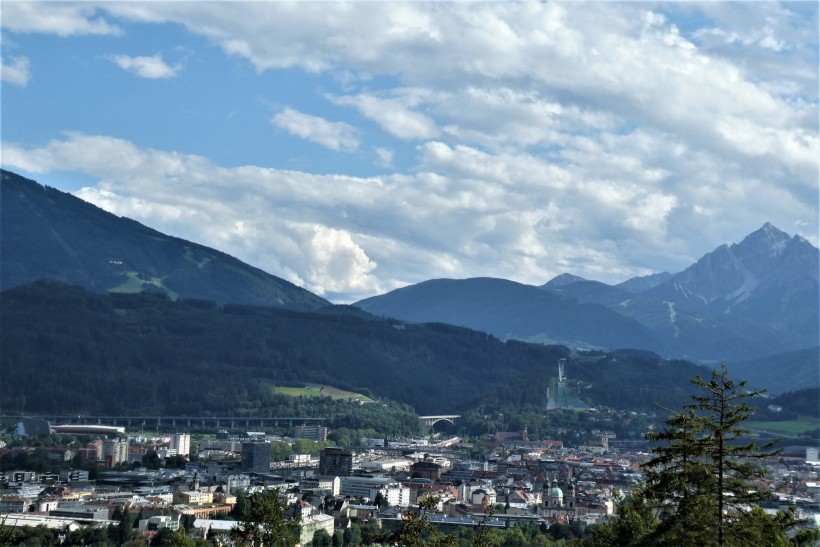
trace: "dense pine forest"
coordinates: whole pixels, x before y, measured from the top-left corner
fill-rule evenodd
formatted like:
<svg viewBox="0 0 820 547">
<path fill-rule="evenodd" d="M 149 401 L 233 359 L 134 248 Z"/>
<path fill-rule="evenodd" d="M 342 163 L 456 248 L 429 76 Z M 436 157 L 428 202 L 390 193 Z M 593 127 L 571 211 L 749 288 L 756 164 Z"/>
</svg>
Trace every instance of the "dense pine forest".
<svg viewBox="0 0 820 547">
<path fill-rule="evenodd" d="M 494 401 L 504 406 L 545 408 L 548 383 L 557 375 L 557 360 L 567 358 L 567 374 L 581 398 L 595 404 L 619 408 L 653 408 L 655 403 L 674 404 L 684 399 L 686 380 L 702 369 L 685 361 L 666 361 L 649 352 L 627 351 L 574 355 L 565 347 L 501 341 L 484 333 L 442 324 L 406 324 L 374 317 L 349 307 L 330 307 L 323 313 L 234 305 L 218 306 L 210 301 L 172 300 L 158 293 L 100 295 L 54 282 L 41 282 L 2 292 L 2 367 L 6 378 L 0 389 L 8 412 L 210 415 L 219 414 L 272 416 L 299 411 L 274 394 L 273 387 L 314 381 L 408 404 L 421 414 L 461 412 Z"/>
</svg>

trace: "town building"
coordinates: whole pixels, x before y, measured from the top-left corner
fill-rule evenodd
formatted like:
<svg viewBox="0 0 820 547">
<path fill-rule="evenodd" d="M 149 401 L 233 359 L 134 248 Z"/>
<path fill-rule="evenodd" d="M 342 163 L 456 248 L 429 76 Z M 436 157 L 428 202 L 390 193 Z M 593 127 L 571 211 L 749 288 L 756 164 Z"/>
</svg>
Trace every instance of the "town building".
<svg viewBox="0 0 820 547">
<path fill-rule="evenodd" d="M 351 451 L 344 449 L 331 447 L 323 449 L 320 454 L 319 467 L 319 475 L 333 475 L 342 477 L 351 475 L 353 466 L 353 455 Z"/>
<path fill-rule="evenodd" d="M 175 450 L 175 455 L 189 457 L 191 439 L 190 434 L 180 433 L 182 434 L 174 434 L 171 438 L 170 449 Z"/>
<path fill-rule="evenodd" d="M 102 455 L 105 466 L 111 468 L 128 461 L 128 449 L 129 445 L 127 439 L 114 438 L 112 439 L 107 439 L 103 442 L 102 449 Z"/>
<path fill-rule="evenodd" d="M 196 505 L 203 505 L 213 503 L 213 492 L 207 491 L 195 491 L 197 490 L 185 491 L 179 490 L 173 493 L 173 501 L 175 504 Z"/>
<path fill-rule="evenodd" d="M 310 490 L 323 495 L 338 496 L 341 492 L 341 479 L 337 476 L 312 476 L 300 480 L 300 488 L 303 490 Z"/>
<path fill-rule="evenodd" d="M 315 513 L 301 520 L 300 541 L 300 545 L 310 545 L 315 534 L 320 530 L 325 530 L 329 536 L 333 536 L 334 530 L 334 519 L 332 516 L 320 513 Z"/>
<path fill-rule="evenodd" d="M 241 471 L 260 474 L 269 473 L 272 453 L 270 442 L 264 441 L 252 441 L 242 443 Z"/>
<path fill-rule="evenodd" d="M 157 515 L 149 518 L 140 520 L 138 524 L 138 528 L 141 533 L 146 536 L 152 536 L 161 529 L 167 528 L 173 531 L 179 530 L 181 518 L 180 515 L 167 516 L 163 515 Z"/>
<path fill-rule="evenodd" d="M 433 481 L 438 480 L 441 476 L 443 472 L 443 467 L 431 461 L 420 461 L 413 464 L 410 468 L 411 477 L 429 479 Z"/>
<path fill-rule="evenodd" d="M 61 470 L 59 475 L 60 481 L 65 483 L 76 482 L 87 482 L 89 479 L 89 470 L 67 469 L 69 470 Z"/>
<path fill-rule="evenodd" d="M 26 512 L 30 504 L 26 499 L 18 496 L 5 496 L 0 499 L 0 513 L 6 514 L 7 513 L 22 513 Z"/>
<path fill-rule="evenodd" d="M 410 505 L 410 489 L 406 487 L 392 478 L 380 476 L 373 477 L 369 476 L 348 476 L 346 477 L 341 477 L 341 495 L 357 498 L 361 498 L 373 500 L 380 494 L 388 505 L 398 507 L 406 507 Z"/>
<path fill-rule="evenodd" d="M 304 439 L 323 442 L 327 440 L 328 428 L 323 426 L 315 425 L 300 425 L 295 427 L 294 437 Z"/>
</svg>

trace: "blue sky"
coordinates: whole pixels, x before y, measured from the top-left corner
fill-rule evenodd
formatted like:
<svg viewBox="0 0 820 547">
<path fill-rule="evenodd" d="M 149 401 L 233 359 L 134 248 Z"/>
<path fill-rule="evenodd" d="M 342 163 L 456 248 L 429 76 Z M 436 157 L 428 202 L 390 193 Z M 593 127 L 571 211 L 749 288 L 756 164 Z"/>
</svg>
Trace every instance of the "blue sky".
<svg viewBox="0 0 820 547">
<path fill-rule="evenodd" d="M 3 2 L 0 6 L 2 25 L 2 166 L 170 234 L 212 246 L 335 301 L 348 302 L 432 278 L 493 276 L 539 285 L 564 272 L 612 283 L 658 271 L 679 271 L 719 244 L 737 241 L 766 222 L 818 244 L 818 11 L 816 2 L 601 3 L 193 2 Z"/>
</svg>

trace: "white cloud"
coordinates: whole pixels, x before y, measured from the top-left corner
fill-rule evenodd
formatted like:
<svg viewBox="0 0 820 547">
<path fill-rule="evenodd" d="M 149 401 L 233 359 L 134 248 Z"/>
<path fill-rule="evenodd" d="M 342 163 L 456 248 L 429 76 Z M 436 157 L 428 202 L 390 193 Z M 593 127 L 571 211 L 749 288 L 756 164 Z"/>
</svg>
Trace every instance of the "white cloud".
<svg viewBox="0 0 820 547">
<path fill-rule="evenodd" d="M 323 226 L 315 226 L 313 236 L 309 239 L 310 266 L 307 276 L 310 286 L 322 287 L 323 294 L 352 292 L 363 294 L 378 292 L 380 288 L 377 280 L 369 274 L 378 266 L 366 254 L 364 250 L 354 242 L 349 232 Z"/>
<path fill-rule="evenodd" d="M 123 55 L 116 55 L 109 57 L 113 62 L 123 69 L 128 71 L 140 77 L 150 79 L 160 79 L 171 78 L 177 75 L 181 68 L 179 65 L 171 66 L 165 62 L 160 54 L 149 56 L 138 56 L 134 57 Z"/>
<path fill-rule="evenodd" d="M 794 102 L 795 97 L 771 95 L 769 81 L 777 82 L 781 93 L 784 73 L 760 82 L 745 73 L 746 65 L 701 49 L 692 40 L 709 32 L 710 26 L 689 38 L 662 14 L 641 3 L 415 3 L 368 3 L 292 4 L 281 3 L 178 3 L 105 6 L 111 14 L 142 21 L 175 21 L 221 45 L 229 54 L 248 59 L 259 71 L 298 66 L 310 72 L 333 70 L 337 73 L 387 75 L 398 80 L 397 86 L 332 97 L 336 103 L 351 106 L 399 139 L 422 140 L 441 138 L 442 131 L 464 144 L 503 148 L 509 146 L 562 146 L 577 133 L 608 131 L 610 126 L 639 124 L 666 134 L 685 134 L 689 143 L 700 143 L 705 150 L 720 148 L 740 159 L 750 138 L 764 144 L 768 131 L 814 131 L 818 105 Z M 760 44 L 767 35 L 773 45 L 784 41 L 795 17 L 786 8 L 765 6 L 758 9 L 771 16 L 747 22 L 759 12 L 753 5 L 698 6 L 660 6 L 670 11 L 699 10 L 719 22 L 736 18 L 735 33 L 744 22 L 747 28 L 759 28 Z M 719 125 L 725 118 L 742 119 L 756 132 L 740 140 Z M 811 139 L 789 137 L 795 158 L 815 153 Z M 800 43 L 781 47 L 795 49 L 811 43 L 810 36 L 801 34 Z M 812 87 L 806 77 L 800 75 L 800 93 Z M 815 48 L 812 80 L 817 88 Z M 783 160 L 774 152 L 766 158 L 777 163 Z"/>
<path fill-rule="evenodd" d="M 0 62 L 0 79 L 4 82 L 11 84 L 25 87 L 31 78 L 30 63 L 28 58 L 21 56 L 9 56 L 8 61 L 5 57 Z"/>
<path fill-rule="evenodd" d="M 45 2 L 5 1 L 0 8 L 2 15 L 0 19 L 3 29 L 21 33 L 36 33 L 55 34 L 60 36 L 83 35 L 117 35 L 122 33 L 121 29 L 98 15 L 98 9 L 93 4 L 84 2 Z"/>
<path fill-rule="evenodd" d="M 563 3 L 515 2 L 425 3 L 356 2 L 302 3 L 145 2 L 71 6 L 74 28 L 110 22 L 176 23 L 214 43 L 228 55 L 252 64 L 262 81 L 284 68 L 295 69 L 327 100 L 359 119 L 334 122 L 299 111 L 308 109 L 289 97 L 271 122 L 285 132 L 341 152 L 369 151 L 345 157 L 401 171 L 375 179 L 253 167 L 223 168 L 206 158 L 138 147 L 126 140 L 77 134 L 37 147 L 3 144 L 3 163 L 33 172 L 76 169 L 100 181 L 83 196 L 165 231 L 215 246 L 320 293 L 346 300 L 432 277 L 490 275 L 538 284 L 563 271 L 612 282 L 652 270 L 682 268 L 720 243 L 735 241 L 767 221 L 818 242 L 817 7 L 769 3 Z M 34 32 L 36 22 L 17 13 L 9 24 Z M 37 4 L 37 14 L 47 16 L 54 4 Z"/>
<path fill-rule="evenodd" d="M 411 109 L 423 101 L 418 92 L 413 90 L 399 90 L 396 97 L 382 98 L 367 94 L 363 94 L 355 96 L 344 96 L 330 99 L 337 104 L 355 107 L 366 117 L 374 121 L 386 132 L 401 139 L 424 139 L 436 137 L 438 132 L 434 121 L 431 117 Z"/>
<path fill-rule="evenodd" d="M 680 270 L 720 243 L 736 241 L 768 219 L 785 230 L 796 230 L 795 220 L 817 219 L 817 204 L 803 200 L 796 188 L 771 183 L 764 175 L 750 177 L 740 162 L 727 169 L 718 156 L 660 140 L 655 134 L 638 132 L 591 144 L 562 167 L 533 155 L 513 152 L 498 154 L 433 141 L 419 147 L 420 161 L 415 174 L 395 174 L 377 178 L 322 175 L 249 166 L 226 169 L 201 157 L 138 147 L 123 139 L 75 134 L 37 149 L 12 143 L 2 143 L 4 166 L 33 172 L 80 171 L 98 182 L 77 194 L 116 214 L 134 218 L 164 232 L 212 246 L 337 301 L 351 301 L 412 282 L 437 277 L 492 276 L 539 284 L 564 271 L 613 283 L 650 270 Z M 816 245 L 816 220 L 799 230 Z"/>
<path fill-rule="evenodd" d="M 272 118 L 273 125 L 303 139 L 310 140 L 334 151 L 353 152 L 359 147 L 359 140 L 356 129 L 343 122 L 331 122 L 319 117 L 303 113 L 291 108 L 285 108 Z"/>
<path fill-rule="evenodd" d="M 383 147 L 374 147 L 373 150 L 376 156 L 376 164 L 381 167 L 389 168 L 393 167 L 394 151 L 390 149 Z"/>
<path fill-rule="evenodd" d="M 337 74 L 382 74 L 398 76 L 405 88 L 445 88 L 459 100 L 459 88 L 494 88 L 504 85 L 529 90 L 548 87 L 578 108 L 591 104 L 594 111 L 603 106 L 621 116 L 629 116 L 641 108 L 648 123 L 665 124 L 690 118 L 692 126 L 709 133 L 714 109 L 764 118 L 784 107 L 775 100 L 758 111 L 768 94 L 747 83 L 732 64 L 703 53 L 664 16 L 646 9 L 646 4 L 428 3 L 311 3 L 295 6 L 285 3 L 167 3 L 130 4 L 106 4 L 109 13 L 138 21 L 175 21 L 214 40 L 230 54 L 248 59 L 259 70 L 298 67 L 311 71 L 338 69 Z M 367 92 L 342 98 L 400 138 L 435 138 L 435 119 L 417 106 L 436 108 L 435 93 L 410 107 L 395 96 Z M 727 9 L 745 16 L 767 9 L 771 15 L 744 25 L 760 36 L 757 43 L 782 44 L 794 18 L 780 6 L 661 6 L 670 10 L 700 10 L 719 19 Z M 696 38 L 715 32 L 737 33 L 739 29 L 726 30 L 709 27 L 693 32 Z M 648 97 L 663 96 L 663 101 L 648 101 Z M 388 110 L 399 108 L 391 120 Z M 727 98 L 729 88 L 736 92 Z"/>
</svg>

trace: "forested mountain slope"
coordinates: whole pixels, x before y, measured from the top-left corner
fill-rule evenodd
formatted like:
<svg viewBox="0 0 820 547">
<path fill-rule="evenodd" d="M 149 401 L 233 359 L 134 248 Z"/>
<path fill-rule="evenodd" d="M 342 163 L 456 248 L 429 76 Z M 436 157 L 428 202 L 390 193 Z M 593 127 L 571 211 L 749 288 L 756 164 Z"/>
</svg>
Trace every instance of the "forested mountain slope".
<svg viewBox="0 0 820 547">
<path fill-rule="evenodd" d="M 0 290 L 45 278 L 79 285 L 96 292 L 138 292 L 144 290 L 161 291 L 173 297 L 209 299 L 218 302 L 280 306 L 301 309 L 315 309 L 327 305 L 327 301 L 293 284 L 213 249 L 163 234 L 130 219 L 118 217 L 67 193 L 44 186 L 3 169 L 0 173 L 0 255 L 2 262 L 0 273 Z"/>
<path fill-rule="evenodd" d="M 196 415 L 226 413 L 276 414 L 275 408 L 266 404 L 273 386 L 309 382 L 327 384 L 411 404 L 419 413 L 457 413 L 489 401 L 546 408 L 546 390 L 557 374 L 558 359 L 567 358 L 567 376 L 580 382 L 581 396 L 591 403 L 624 408 L 653 408 L 655 402 L 675 404 L 687 398 L 688 379 L 707 370 L 683 361 L 666 361 L 646 351 L 576 357 L 565 347 L 502 341 L 485 333 L 443 324 L 409 324 L 351 314 L 331 307 L 329 313 L 303 312 L 267 307 L 225 305 L 182 299 L 175 302 L 157 294 L 101 295 L 53 282 L 39 282 L 0 293 L 0 365 L 4 376 L 0 389 L 5 411 L 30 412 Z"/>
</svg>

